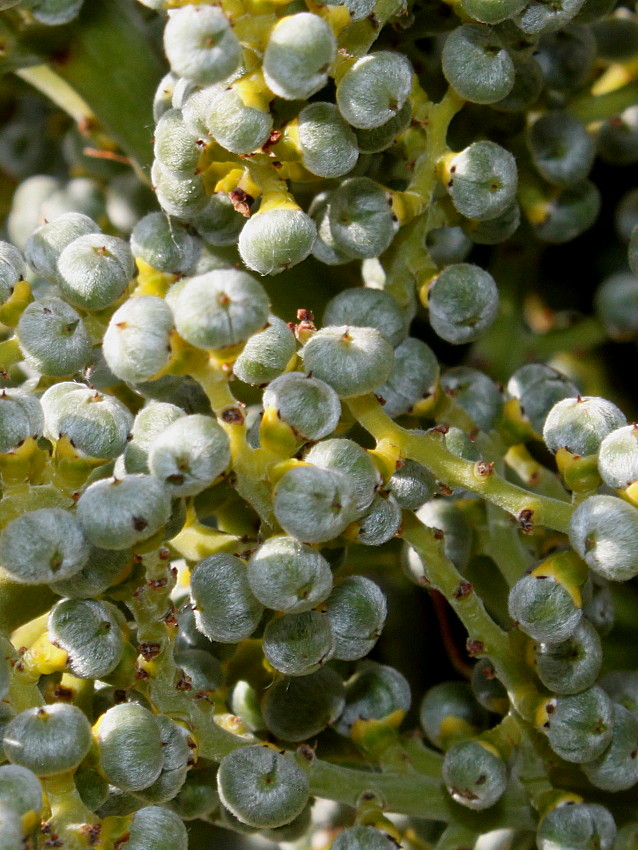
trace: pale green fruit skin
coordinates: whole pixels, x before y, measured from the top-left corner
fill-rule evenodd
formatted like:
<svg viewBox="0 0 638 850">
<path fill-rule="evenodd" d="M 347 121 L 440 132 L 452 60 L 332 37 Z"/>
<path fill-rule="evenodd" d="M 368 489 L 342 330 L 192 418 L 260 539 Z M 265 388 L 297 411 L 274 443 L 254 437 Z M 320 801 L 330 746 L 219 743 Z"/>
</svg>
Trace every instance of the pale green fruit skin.
<svg viewBox="0 0 638 850">
<path fill-rule="evenodd" d="M 324 313 L 323 322 L 326 326 L 356 325 L 360 327 L 374 327 L 384 335 L 394 348 L 402 343 L 407 335 L 406 316 L 394 297 L 383 290 L 362 287 L 345 290 L 330 300 Z"/>
<path fill-rule="evenodd" d="M 356 516 L 360 517 L 370 506 L 374 498 L 376 489 L 380 483 L 380 475 L 370 455 L 367 451 L 352 440 L 344 438 L 332 438 L 318 443 L 309 450 L 304 459 L 317 466 L 338 471 L 346 474 L 354 487 L 356 502 Z"/>
<path fill-rule="evenodd" d="M 100 757 L 101 769 L 111 784 L 126 792 L 138 791 L 148 787 L 159 777 L 164 761 L 160 726 L 151 712 L 139 705 L 132 703 L 125 703 L 109 709 L 101 716 L 96 732 L 96 736 Z"/>
<path fill-rule="evenodd" d="M 474 103 L 486 104 L 495 103 L 508 95 L 514 86 L 515 74 L 514 64 L 497 35 L 487 28 L 474 24 L 464 24 L 453 31 L 446 40 L 442 55 L 442 69 L 447 80 L 461 96 Z"/>
<path fill-rule="evenodd" d="M 57 260 L 66 246 L 79 237 L 91 233 L 99 233 L 99 227 L 92 219 L 80 213 L 66 213 L 37 228 L 32 234 L 25 247 L 25 256 L 30 266 L 39 276 L 52 281 L 57 280 Z"/>
<path fill-rule="evenodd" d="M 334 658 L 341 660 L 356 660 L 362 658 L 371 651 L 382 631 L 387 615 L 387 605 L 385 597 L 378 585 L 364 576 L 348 576 L 336 585 L 325 605 L 335 639 L 335 647 Z"/>
<path fill-rule="evenodd" d="M 481 335 L 495 320 L 499 305 L 498 290 L 491 275 L 476 265 L 462 263 L 445 267 L 435 279 L 428 292 L 428 302 L 430 321 L 435 332 L 443 339 L 453 344 L 461 344 L 473 341 Z"/>
<path fill-rule="evenodd" d="M 264 56 L 263 63 L 265 80 L 270 89 L 278 96 L 288 100 L 304 100 L 309 98 L 323 86 L 327 80 L 329 68 L 336 56 L 336 41 L 328 24 L 320 17 L 311 13 L 303 12 L 281 18 L 271 32 Z"/>
<path fill-rule="evenodd" d="M 346 829 L 338 835 L 331 846 L 331 850 L 394 850 L 395 842 L 387 835 L 378 829 L 371 826 L 355 826 Z"/>
<path fill-rule="evenodd" d="M 222 81 L 235 71 L 241 59 L 241 47 L 226 18 L 220 8 L 205 6 L 187 6 L 173 12 L 170 16 L 164 32 L 164 47 L 173 72 L 198 84 L 205 85 Z M 201 41 L 203 32 L 214 43 L 212 48 L 203 47 Z"/>
<path fill-rule="evenodd" d="M 413 337 L 408 337 L 394 349 L 393 367 L 388 380 L 378 388 L 378 395 L 384 399 L 384 411 L 392 418 L 409 412 L 416 403 L 431 396 L 436 388 L 440 371 L 437 358 L 427 344 Z"/>
<path fill-rule="evenodd" d="M 624 489 L 638 480 L 638 428 L 634 425 L 628 425 L 611 432 L 601 441 L 598 457 L 598 466 L 603 481 L 610 487 L 617 489 Z"/>
<path fill-rule="evenodd" d="M 105 550 L 90 546 L 88 559 L 82 569 L 69 578 L 49 583 L 50 588 L 60 596 L 77 599 L 86 599 L 99 596 L 111 586 L 124 571 L 127 564 L 134 558 L 131 550 Z"/>
<path fill-rule="evenodd" d="M 0 241 L 0 304 L 4 303 L 11 295 L 16 284 L 26 276 L 26 265 L 21 253 L 15 246 L 8 242 Z"/>
<path fill-rule="evenodd" d="M 4 850 L 21 850 L 24 846 L 23 832 L 21 818 L 10 804 L 0 801 L 0 841 Z"/>
<path fill-rule="evenodd" d="M 563 694 L 576 693 L 593 685 L 598 677 L 602 663 L 603 655 L 600 639 L 596 630 L 585 616 L 581 620 L 574 633 L 564 643 L 551 642 L 541 643 L 536 646 L 535 655 L 536 670 L 542 682 L 550 691 Z"/>
<path fill-rule="evenodd" d="M 512 588 L 509 597 L 509 614 L 524 632 L 539 642 L 557 642 L 568 639 L 575 631 L 582 617 L 582 609 L 577 607 L 568 591 L 552 577 L 539 577 L 525 574 Z"/>
<path fill-rule="evenodd" d="M 148 463 L 151 473 L 167 487 L 173 497 L 193 496 L 202 491 L 212 484 L 229 466 L 231 458 L 228 437 L 216 420 L 200 413 L 184 417 L 179 417 L 156 437 L 148 456 Z"/>
<path fill-rule="evenodd" d="M 123 845 L 124 850 L 178 850 L 188 850 L 188 837 L 186 828 L 178 816 L 165 808 L 158 806 L 150 806 L 141 809 L 135 813 L 129 831 L 129 837 Z"/>
<path fill-rule="evenodd" d="M 638 765 L 635 755 L 638 745 L 638 718 L 621 704 L 614 704 L 614 722 L 612 739 L 608 748 L 597 758 L 584 765 L 583 769 L 590 782 L 596 787 L 612 792 L 626 790 L 634 786 L 638 781 Z"/>
<path fill-rule="evenodd" d="M 266 325 L 269 313 L 269 301 L 265 290 L 255 278 L 241 270 L 215 270 L 202 275 L 186 279 L 176 285 L 169 293 L 168 302 L 174 313 L 176 327 L 181 336 L 197 348 L 218 350 L 243 342 Z"/>
<path fill-rule="evenodd" d="M 468 735 L 477 734 L 487 727 L 489 716 L 484 707 L 477 702 L 468 683 L 459 681 L 449 681 L 440 683 L 427 691 L 421 703 L 420 710 L 420 719 L 421 725 L 427 737 L 434 746 L 442 749 L 446 742 L 444 731 L 444 721 L 450 717 L 458 721 L 468 728 Z"/>
<path fill-rule="evenodd" d="M 47 296 L 31 303 L 22 314 L 18 323 L 17 331 L 21 349 L 28 364 L 42 375 L 58 378 L 70 377 L 90 364 L 93 355 L 90 337 L 84 322 L 78 313 L 66 302 L 55 296 Z"/>
<path fill-rule="evenodd" d="M 444 780 L 450 794 L 455 801 L 475 811 L 481 811 L 495 804 L 505 791 L 507 784 L 507 772 L 505 764 L 500 757 L 477 741 L 464 741 L 454 745 L 446 754 L 442 770 Z"/>
<path fill-rule="evenodd" d="M 282 535 L 270 538 L 251 556 L 248 566 L 248 579 L 253 593 L 264 606 L 287 613 L 299 613 L 313 608 L 327 598 L 332 588 L 332 574 L 328 563 L 316 549 L 301 543 L 293 538 Z"/>
<path fill-rule="evenodd" d="M 242 822 L 260 829 L 278 827 L 288 823 L 300 814 L 306 805 L 309 793 L 307 776 L 290 756 L 281 754 L 267 747 L 250 746 L 237 749 L 221 760 L 218 773 L 218 788 L 222 803 Z"/>
<path fill-rule="evenodd" d="M 272 128 L 272 117 L 269 112 L 263 112 L 257 109 L 245 106 L 236 92 L 232 88 L 227 90 L 221 90 L 213 100 L 207 116 L 207 127 L 214 138 L 222 147 L 236 154 L 248 154 L 259 149 L 269 138 Z"/>
<path fill-rule="evenodd" d="M 547 415 L 555 403 L 565 398 L 572 397 L 578 393 L 578 389 L 566 376 L 542 363 L 524 365 L 513 373 L 507 385 L 508 394 L 520 402 L 522 413 L 530 422 L 536 434 L 541 435 Z"/>
<path fill-rule="evenodd" d="M 330 621 L 326 615 L 315 611 L 307 611 L 297 614 L 288 614 L 278 619 L 270 620 L 264 631 L 263 648 L 264 654 L 273 667 L 288 676 L 305 676 L 318 670 L 334 656 L 335 640 Z"/>
<path fill-rule="evenodd" d="M 172 221 L 161 212 L 152 212 L 140 219 L 133 229 L 130 240 L 131 248 L 134 256 L 142 259 L 154 268 L 172 274 L 188 274 L 192 272 L 198 261 L 201 249 L 201 241 L 184 228 L 178 221 Z"/>
<path fill-rule="evenodd" d="M 337 90 L 337 104 L 342 115 L 349 124 L 358 129 L 371 129 L 379 127 L 392 119 L 408 99 L 411 87 L 412 69 L 408 60 L 400 54 L 389 51 L 377 51 L 358 60 L 347 71 L 340 80 Z"/>
<path fill-rule="evenodd" d="M 596 495 L 583 501 L 575 510 L 570 521 L 569 536 L 571 545 L 594 572 L 612 581 L 626 581 L 638 574 L 638 510 L 632 505 L 614 496 Z"/>
<path fill-rule="evenodd" d="M 581 764 L 592 761 L 602 755 L 612 741 L 614 716 L 613 704 L 605 692 L 598 686 L 593 686 L 577 694 L 556 697 L 553 701 L 554 710 L 550 715 L 545 729 L 550 745 L 555 752 L 568 762 Z"/>
<path fill-rule="evenodd" d="M 301 210 L 278 208 L 255 214 L 249 218 L 239 234 L 238 246 L 241 257 L 246 266 L 262 275 L 276 275 L 303 261 L 312 251 L 317 232 L 315 222 Z"/>
<path fill-rule="evenodd" d="M 49 639 L 68 653 L 69 657 L 67 664 L 72 673 L 79 678 L 100 679 L 106 676 L 117 666 L 124 652 L 124 640 L 119 620 L 119 612 L 111 604 L 96 600 L 75 600 L 67 599 L 59 602 L 52 608 L 48 620 Z"/>
<path fill-rule="evenodd" d="M 79 765 L 88 752 L 91 744 L 91 728 L 84 714 L 75 706 L 62 703 L 56 703 L 52 705 L 31 708 L 17 715 L 5 728 L 4 745 L 5 753 L 12 762 L 30 770 L 38 776 L 51 776 L 73 769 Z"/>
<path fill-rule="evenodd" d="M 490 141 L 480 141 L 472 144 L 453 158 L 450 164 L 451 179 L 448 187 L 454 205 L 461 214 L 473 220 L 483 221 L 494 219 L 515 201 L 518 181 L 516 162 L 512 154 L 500 145 Z"/>
<path fill-rule="evenodd" d="M 356 516 L 356 498 L 353 484 L 346 474 L 334 469 L 324 469 L 317 466 L 306 465 L 292 468 L 282 477 L 274 489 L 274 509 L 275 515 L 282 528 L 289 534 L 306 543 L 323 543 L 337 537 Z"/>
<path fill-rule="evenodd" d="M 393 351 L 391 346 L 378 330 L 371 328 L 361 328 L 354 326 L 330 326 L 317 332 L 305 345 L 301 352 L 306 372 L 328 383 L 342 399 L 364 394 L 377 388 L 389 378 L 392 369 Z"/>
<path fill-rule="evenodd" d="M 45 424 L 44 435 L 54 443 L 62 437 L 69 439 L 78 453 L 101 459 L 110 459 L 119 456 L 126 447 L 133 424 L 133 418 L 127 407 L 115 397 L 99 393 L 89 388 L 78 385 L 78 389 L 65 393 L 60 398 L 44 397 L 45 405 Z M 54 402 L 46 405 L 47 401 Z"/>
<path fill-rule="evenodd" d="M 170 354 L 169 336 L 174 327 L 174 319 L 171 309 L 163 299 L 151 295 L 136 297 L 125 302 L 113 315 L 103 338 L 103 352 L 107 363 L 112 372 L 122 380 L 136 383 L 151 379 L 167 364 Z"/>
<path fill-rule="evenodd" d="M 78 502 L 77 517 L 84 534 L 93 545 L 107 549 L 127 549 L 155 534 L 169 519 L 171 511 L 170 495 L 162 483 L 151 475 L 126 475 L 122 479 L 112 478 L 96 481 L 85 490 Z"/>
<path fill-rule="evenodd" d="M 265 411 L 270 407 L 276 408 L 279 418 L 290 426 L 300 441 L 320 440 L 334 431 L 338 424 L 342 408 L 338 397 L 330 386 L 316 377 L 309 377 L 297 372 L 288 372 L 274 379 L 264 391 L 262 401 Z"/>
<path fill-rule="evenodd" d="M 37 813 L 41 811 L 43 804 L 42 786 L 34 773 L 30 770 L 19 765 L 3 765 L 0 769 L 0 800 L 11 800 L 11 807 L 20 817 L 30 811 Z"/>
<path fill-rule="evenodd" d="M 82 236 L 72 242 L 64 249 L 57 262 L 59 284 L 64 297 L 74 306 L 90 310 L 100 310 L 115 302 L 124 292 L 135 273 L 135 263 L 128 243 L 120 238 L 96 233 Z"/>
<path fill-rule="evenodd" d="M 326 667 L 306 676 L 279 679 L 265 692 L 261 707 L 263 718 L 268 729 L 279 738 L 286 741 L 303 741 L 317 735 L 342 713 L 345 702 L 345 689 L 339 676 L 330 667 Z"/>
<path fill-rule="evenodd" d="M 369 508 L 359 521 L 358 526 L 357 538 L 359 542 L 367 546 L 379 546 L 389 541 L 399 532 L 402 518 L 401 509 L 394 496 L 388 493 L 377 493 L 374 498 Z"/>
<path fill-rule="evenodd" d="M 199 562 L 191 577 L 191 597 L 195 605 L 195 618 L 198 629 L 210 639 L 222 643 L 235 643 L 249 637 L 257 627 L 263 613 L 263 607 L 254 596 L 249 585 L 245 563 L 238 558 L 230 555 L 218 554 L 206 558 Z"/>
<path fill-rule="evenodd" d="M 187 414 L 177 405 L 166 402 L 149 401 L 137 414 L 133 423 L 131 438 L 124 450 L 124 459 L 126 471 L 130 473 L 149 473 L 148 462 L 148 457 L 156 439 L 161 433 L 178 419 Z"/>
<path fill-rule="evenodd" d="M 403 675 L 393 667 L 366 660 L 358 664 L 355 674 L 346 682 L 346 702 L 343 713 L 333 725 L 337 732 L 346 736 L 350 734 L 353 723 L 360 719 L 380 719 L 398 711 L 407 712 L 411 703 L 411 693 L 409 684 Z"/>
<path fill-rule="evenodd" d="M 299 116 L 299 133 L 303 164 L 312 173 L 323 178 L 335 178 L 348 174 L 356 164 L 359 156 L 356 136 L 340 115 L 335 105 L 328 103 L 313 103 L 304 108 Z"/>
<path fill-rule="evenodd" d="M 250 337 L 233 366 L 233 372 L 242 381 L 254 386 L 260 386 L 272 381 L 282 374 L 296 351 L 296 339 L 286 322 L 271 314 L 268 318 L 267 326 Z"/>
<path fill-rule="evenodd" d="M 341 251 L 349 257 L 361 259 L 368 259 L 376 257 L 388 248 L 397 230 L 397 222 L 390 205 L 391 196 L 383 186 L 368 177 L 351 177 L 335 189 L 331 194 L 328 209 L 328 221 L 331 235 L 337 251 Z M 365 308 L 353 319 L 344 314 L 340 319 L 337 315 L 330 323 L 341 325 L 360 325 Z M 401 336 L 397 341 L 393 341 L 394 346 L 405 334 L 405 326 L 402 326 Z M 384 331 L 389 332 L 392 326 L 389 321 Z M 377 326 L 375 322 L 370 322 L 371 326 Z"/>
<path fill-rule="evenodd" d="M 567 846 L 576 850 L 588 850 L 594 846 L 603 850 L 613 850 L 616 834 L 616 827 L 612 816 L 606 808 L 598 804 L 585 803 L 580 804 L 560 806 L 550 811 L 540 822 L 537 835 L 537 845 L 540 850 L 552 850 L 552 848 Z"/>
<path fill-rule="evenodd" d="M 75 516 L 69 512 L 59 508 L 44 508 L 39 510 L 24 513 L 6 525 L 0 540 L 0 556 L 4 569 L 16 580 L 24 584 L 40 584 L 70 577 L 81 570 L 86 563 L 90 552 L 88 542 Z"/>
<path fill-rule="evenodd" d="M 616 405 L 603 398 L 585 396 L 573 398 L 567 398 L 557 402 L 547 415 L 543 431 L 543 438 L 549 449 L 555 453 L 562 448 L 566 448 L 573 455 L 585 456 L 596 454 L 603 439 L 614 430 L 627 424 L 626 418 Z"/>
<path fill-rule="evenodd" d="M 18 447 L 29 437 L 37 438 L 42 434 L 44 427 L 44 418 L 41 403 L 37 398 L 25 392 L 18 390 L 6 389 L 0 396 L 0 453 L 8 452 Z"/>
</svg>

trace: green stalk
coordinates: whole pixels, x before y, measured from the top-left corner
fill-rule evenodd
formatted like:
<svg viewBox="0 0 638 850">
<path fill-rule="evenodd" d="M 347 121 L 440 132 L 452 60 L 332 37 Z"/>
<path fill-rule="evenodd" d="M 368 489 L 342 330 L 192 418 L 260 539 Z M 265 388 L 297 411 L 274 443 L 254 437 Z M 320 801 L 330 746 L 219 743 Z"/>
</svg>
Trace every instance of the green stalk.
<svg viewBox="0 0 638 850">
<path fill-rule="evenodd" d="M 362 793 L 373 792 L 383 799 L 387 811 L 433 820 L 459 824 L 478 833 L 483 833 L 496 828 L 509 827 L 526 830 L 535 828 L 532 811 L 518 787 L 511 785 L 499 802 L 488 810 L 473 812 L 454 802 L 438 780 L 417 774 L 404 774 L 382 773 L 345 768 L 317 759 L 311 765 L 309 773 L 311 794 L 355 807 Z"/>
<path fill-rule="evenodd" d="M 635 106 L 638 101 L 638 81 L 634 80 L 612 91 L 600 95 L 587 94 L 573 99 L 566 108 L 573 115 L 586 123 L 604 120 L 616 116 L 629 107 Z"/>
<path fill-rule="evenodd" d="M 470 461 L 458 458 L 448 451 L 438 434 L 430 432 L 424 434 L 412 433 L 400 427 L 387 415 L 374 395 L 370 394 L 355 397 L 348 400 L 348 405 L 352 413 L 362 426 L 379 442 L 383 441 L 395 447 L 401 457 L 413 459 L 427 466 L 437 479 L 451 487 L 461 487 L 479 495 L 517 517 L 522 522 L 548 527 L 561 532 L 567 532 L 573 508 L 570 504 L 527 491 L 507 481 L 496 473 L 482 475 L 479 467 Z"/>
<path fill-rule="evenodd" d="M 508 636 L 492 619 L 486 612 L 483 602 L 445 554 L 443 540 L 436 530 L 425 526 L 412 512 L 404 511 L 401 536 L 414 548 L 423 563 L 427 580 L 444 595 L 468 631 L 469 637 L 483 646 L 482 653 L 493 657 L 504 658 L 510 654 Z"/>
</svg>

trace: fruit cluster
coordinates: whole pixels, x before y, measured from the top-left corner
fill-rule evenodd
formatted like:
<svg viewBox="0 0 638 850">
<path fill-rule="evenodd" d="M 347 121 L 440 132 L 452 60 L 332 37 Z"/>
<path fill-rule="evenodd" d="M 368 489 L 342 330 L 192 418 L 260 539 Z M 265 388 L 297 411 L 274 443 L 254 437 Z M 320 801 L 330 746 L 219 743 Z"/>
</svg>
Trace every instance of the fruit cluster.
<svg viewBox="0 0 638 850">
<path fill-rule="evenodd" d="M 638 163 L 638 19 L 634 10 L 607 0 L 85 0 L 0 0 L 0 68 L 21 79 L 1 132 L 0 166 L 10 180 L 0 257 L 0 849 L 196 850 L 222 839 L 238 850 L 263 840 L 300 850 L 462 850 L 482 846 L 528 850 L 634 850 L 638 845 L 638 668 L 621 641 L 635 639 L 634 604 L 638 571 L 638 433 L 589 357 L 604 342 L 638 338 L 638 190 L 623 188 L 615 214 L 619 239 L 609 247 L 590 317 L 549 310 L 531 284 L 547 244 L 566 247 L 592 227 L 608 197 L 595 169 Z M 449 662 L 422 687 L 401 659 L 430 660 L 418 619 L 399 606 L 417 593 L 430 595 Z M 34 113 L 61 129 L 44 161 Z M 55 109 L 28 92 L 26 82 L 53 100 Z M 468 635 L 459 647 L 454 614 Z"/>
</svg>

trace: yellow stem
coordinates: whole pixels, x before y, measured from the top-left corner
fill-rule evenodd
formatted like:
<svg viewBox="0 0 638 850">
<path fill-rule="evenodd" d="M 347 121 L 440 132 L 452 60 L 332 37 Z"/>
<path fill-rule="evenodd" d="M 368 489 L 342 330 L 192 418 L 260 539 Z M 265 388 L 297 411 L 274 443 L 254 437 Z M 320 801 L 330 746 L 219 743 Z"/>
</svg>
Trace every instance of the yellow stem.
<svg viewBox="0 0 638 850">
<path fill-rule="evenodd" d="M 571 505 L 545 496 L 534 494 L 508 482 L 495 472 L 484 474 L 480 465 L 457 457 L 447 450 L 439 433 L 434 431 L 424 434 L 414 433 L 402 428 L 389 418 L 373 394 L 351 398 L 348 403 L 351 412 L 359 422 L 377 441 L 386 440 L 398 447 L 402 457 L 413 459 L 427 466 L 437 479 L 450 487 L 461 487 L 479 495 L 517 517 L 526 531 L 531 531 L 535 525 L 545 526 L 561 532 L 567 532 L 573 509 Z"/>
</svg>

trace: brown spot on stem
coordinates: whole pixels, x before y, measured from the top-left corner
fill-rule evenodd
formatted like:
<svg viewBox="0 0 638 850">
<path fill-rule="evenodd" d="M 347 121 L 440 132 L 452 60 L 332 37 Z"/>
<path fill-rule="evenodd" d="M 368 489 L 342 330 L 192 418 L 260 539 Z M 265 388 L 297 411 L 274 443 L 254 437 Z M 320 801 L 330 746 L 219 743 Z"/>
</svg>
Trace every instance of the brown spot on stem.
<svg viewBox="0 0 638 850">
<path fill-rule="evenodd" d="M 465 598 L 471 594 L 473 587 L 471 583 L 465 580 L 461 581 L 457 588 L 454 592 L 454 597 L 457 599 L 461 599 Z"/>
<path fill-rule="evenodd" d="M 467 652 L 470 657 L 477 657 L 485 652 L 485 646 L 483 642 L 479 640 L 472 639 L 468 639 L 466 644 Z"/>
<path fill-rule="evenodd" d="M 518 515 L 519 526 L 523 533 L 530 534 L 534 531 L 534 526 L 533 519 L 534 511 L 531 509 L 523 509 Z"/>
</svg>

